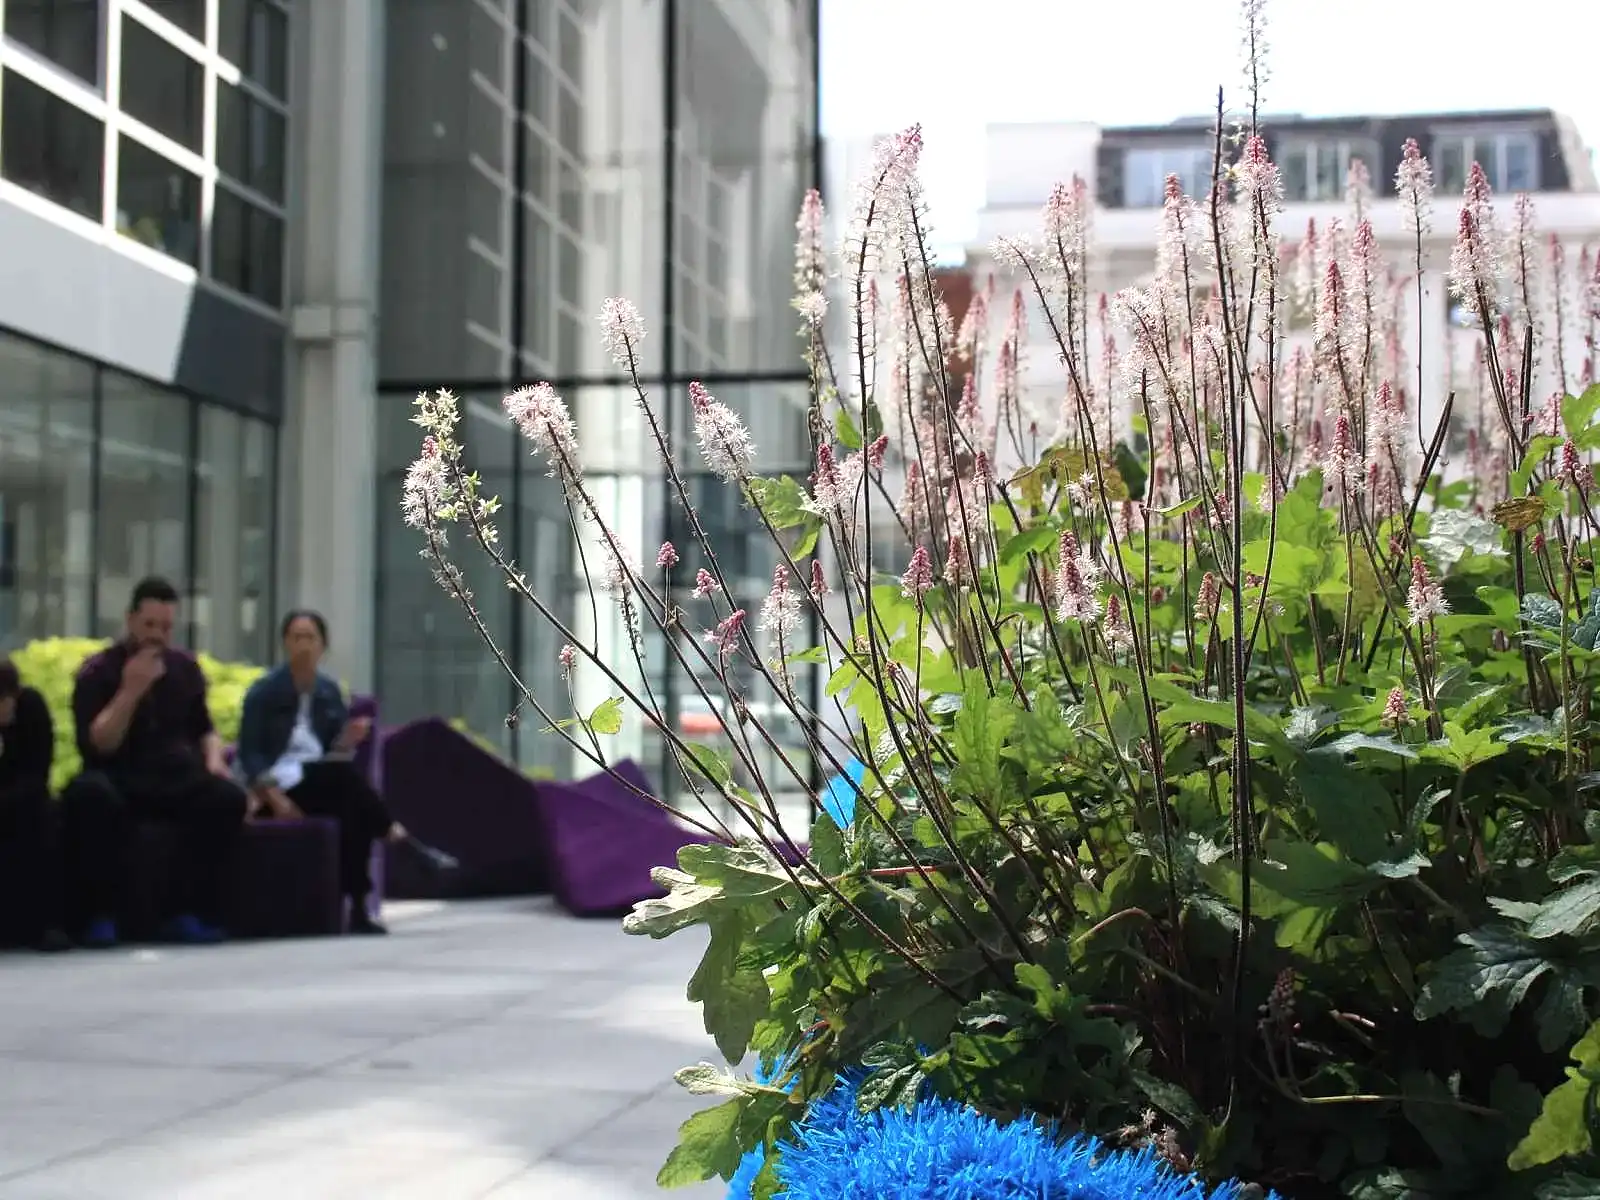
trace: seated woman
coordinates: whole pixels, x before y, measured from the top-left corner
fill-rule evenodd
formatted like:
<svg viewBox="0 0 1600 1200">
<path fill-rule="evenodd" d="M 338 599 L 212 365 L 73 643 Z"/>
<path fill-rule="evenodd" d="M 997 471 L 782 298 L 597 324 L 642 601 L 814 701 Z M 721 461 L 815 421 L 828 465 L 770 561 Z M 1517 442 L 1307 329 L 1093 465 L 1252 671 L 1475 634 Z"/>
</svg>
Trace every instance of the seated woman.
<svg viewBox="0 0 1600 1200">
<path fill-rule="evenodd" d="M 319 613 L 295 609 L 284 618 L 280 631 L 287 661 L 258 679 L 248 691 L 243 702 L 236 763 L 251 794 L 251 813 L 287 821 L 309 816 L 335 817 L 340 825 L 340 886 L 351 902 L 350 932 L 378 936 L 388 931 L 366 911 L 371 890 L 370 855 L 375 839 L 408 845 L 435 869 L 447 869 L 455 864 L 448 856 L 416 841 L 389 813 L 382 800 L 354 762 L 354 754 L 371 732 L 371 718 L 351 715 L 338 683 L 317 669 L 328 644 L 327 622 Z"/>
</svg>

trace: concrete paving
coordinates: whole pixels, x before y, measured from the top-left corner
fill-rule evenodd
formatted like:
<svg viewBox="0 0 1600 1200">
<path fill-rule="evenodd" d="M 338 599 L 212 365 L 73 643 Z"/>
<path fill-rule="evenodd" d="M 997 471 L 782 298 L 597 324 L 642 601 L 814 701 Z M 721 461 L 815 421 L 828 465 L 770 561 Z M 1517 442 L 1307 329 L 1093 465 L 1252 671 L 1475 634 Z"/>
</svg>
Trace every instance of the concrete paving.
<svg viewBox="0 0 1600 1200">
<path fill-rule="evenodd" d="M 9 1200 L 641 1200 L 656 1196 L 706 1200 L 725 1194 L 725 1184 L 659 1192 L 653 1178 L 686 1116 L 709 1101 L 684 1094 L 671 1080 L 675 1068 L 717 1056 L 683 990 L 704 942 L 690 931 L 662 942 L 624 936 L 615 922 L 580 922 L 558 914 L 546 899 L 390 907 L 391 937 L 241 944 L 210 949 L 126 949 L 102 955 L 0 955 L 0 1199 Z"/>
</svg>

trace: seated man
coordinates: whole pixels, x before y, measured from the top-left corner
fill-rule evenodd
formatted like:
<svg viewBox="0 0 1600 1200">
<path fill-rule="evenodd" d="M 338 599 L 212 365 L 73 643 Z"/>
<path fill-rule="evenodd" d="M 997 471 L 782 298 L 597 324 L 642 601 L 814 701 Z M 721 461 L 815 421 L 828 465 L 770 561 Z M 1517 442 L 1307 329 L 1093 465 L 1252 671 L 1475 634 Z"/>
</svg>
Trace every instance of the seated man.
<svg viewBox="0 0 1600 1200">
<path fill-rule="evenodd" d="M 62 798 L 69 851 L 78 861 L 73 878 L 96 891 L 76 898 L 87 907 L 86 945 L 107 946 L 117 942 L 114 885 L 121 850 L 135 821 L 161 821 L 179 826 L 183 844 L 173 908 L 162 929 L 166 938 L 184 943 L 207 944 L 223 940 L 220 913 L 224 886 L 246 814 L 246 794 L 233 780 L 207 707 L 205 679 L 195 658 L 170 646 L 179 596 L 167 581 L 151 577 L 136 585 L 127 611 L 125 636 L 86 662 L 76 680 L 72 708 L 85 772 L 69 784 Z"/>
<path fill-rule="evenodd" d="M 54 746 L 53 724 L 46 702 L 37 690 L 22 686 L 17 670 L 9 660 L 0 660 L 0 847 L 6 855 L 7 888 L 0 892 L 0 901 L 12 910 L 0 915 L 16 934 L 46 952 L 71 948 L 61 928 L 61 885 L 56 816 L 48 785 Z"/>
</svg>

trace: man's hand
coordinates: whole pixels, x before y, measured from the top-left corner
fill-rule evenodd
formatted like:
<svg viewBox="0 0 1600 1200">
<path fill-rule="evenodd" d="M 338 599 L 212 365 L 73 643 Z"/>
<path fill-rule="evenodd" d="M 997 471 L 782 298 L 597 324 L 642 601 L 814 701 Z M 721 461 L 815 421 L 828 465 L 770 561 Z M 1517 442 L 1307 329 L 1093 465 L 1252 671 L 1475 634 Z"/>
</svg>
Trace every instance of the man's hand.
<svg viewBox="0 0 1600 1200">
<path fill-rule="evenodd" d="M 348 719 L 337 740 L 336 747 L 341 750 L 352 751 L 362 745 L 370 734 L 373 720 L 369 717 L 361 716 Z"/>
<path fill-rule="evenodd" d="M 160 647 L 145 647 L 130 656 L 125 663 L 121 675 L 121 686 L 134 696 L 142 698 L 165 673 L 166 668 L 164 655 Z"/>
<path fill-rule="evenodd" d="M 280 788 L 275 785 L 268 785 L 257 790 L 256 794 L 264 805 L 269 815 L 274 819 L 289 821 L 303 819 L 304 814 L 295 802 Z"/>
</svg>

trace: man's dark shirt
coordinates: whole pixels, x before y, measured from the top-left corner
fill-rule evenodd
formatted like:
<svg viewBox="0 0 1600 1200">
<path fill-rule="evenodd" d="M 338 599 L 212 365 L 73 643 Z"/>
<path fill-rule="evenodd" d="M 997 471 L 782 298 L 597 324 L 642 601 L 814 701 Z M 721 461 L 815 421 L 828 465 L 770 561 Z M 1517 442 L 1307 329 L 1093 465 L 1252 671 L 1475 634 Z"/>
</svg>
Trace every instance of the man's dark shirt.
<svg viewBox="0 0 1600 1200">
<path fill-rule="evenodd" d="M 14 721 L 8 726 L 0 726 L 0 793 L 19 786 L 47 786 L 53 757 L 54 737 L 53 724 L 46 702 L 37 690 L 24 686 L 16 697 Z"/>
<path fill-rule="evenodd" d="M 77 741 L 85 768 L 124 774 L 151 775 L 186 774 L 203 768 L 201 740 L 215 730 L 206 703 L 206 682 L 197 661 L 185 652 L 169 648 L 164 651 L 165 672 L 139 702 L 118 751 L 108 756 L 97 751 L 90 740 L 90 725 L 114 697 L 121 685 L 122 670 L 131 654 L 127 643 L 118 641 L 88 660 L 77 675 L 72 704 Z"/>
</svg>

